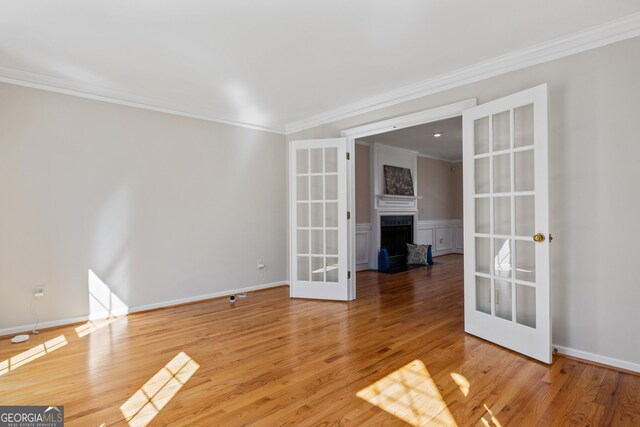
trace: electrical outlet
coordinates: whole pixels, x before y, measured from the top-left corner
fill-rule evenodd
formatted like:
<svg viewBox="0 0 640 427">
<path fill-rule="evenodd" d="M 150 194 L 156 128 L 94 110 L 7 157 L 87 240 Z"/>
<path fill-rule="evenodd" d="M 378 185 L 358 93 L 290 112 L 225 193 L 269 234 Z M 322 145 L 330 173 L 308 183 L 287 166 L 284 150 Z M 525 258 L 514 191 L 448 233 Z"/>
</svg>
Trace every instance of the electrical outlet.
<svg viewBox="0 0 640 427">
<path fill-rule="evenodd" d="M 257 269 L 261 269 L 265 268 L 265 264 L 263 263 L 263 259 L 262 261 L 261 259 L 257 261 Z"/>
<path fill-rule="evenodd" d="M 35 288 L 33 292 L 33 297 L 36 298 L 40 298 L 45 296 L 45 286 L 43 285 Z"/>
</svg>

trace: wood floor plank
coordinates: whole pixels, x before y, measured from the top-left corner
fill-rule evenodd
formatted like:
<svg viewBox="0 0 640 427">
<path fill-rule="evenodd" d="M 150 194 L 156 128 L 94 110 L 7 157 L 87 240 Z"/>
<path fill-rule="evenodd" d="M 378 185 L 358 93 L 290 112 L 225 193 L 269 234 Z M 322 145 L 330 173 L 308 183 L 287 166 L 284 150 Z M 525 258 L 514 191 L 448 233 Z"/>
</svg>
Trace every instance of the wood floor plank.
<svg viewBox="0 0 640 427">
<path fill-rule="evenodd" d="M 238 425 L 276 426 L 407 425 L 407 421 L 419 425 L 447 426 L 494 425 L 538 426 L 592 425 L 640 425 L 640 377 L 559 357 L 550 367 L 464 333 L 462 256 L 452 255 L 437 258 L 436 266 L 393 275 L 365 272 L 358 273 L 357 301 L 346 303 L 289 299 L 286 286 L 253 293 L 233 304 L 219 299 L 132 315 L 92 325 L 75 325 L 43 331 L 25 343 L 14 345 L 0 340 L 0 405 L 64 405 L 68 426 L 117 425 L 233 426 Z M 380 391 L 375 384 L 387 384 Z"/>
</svg>

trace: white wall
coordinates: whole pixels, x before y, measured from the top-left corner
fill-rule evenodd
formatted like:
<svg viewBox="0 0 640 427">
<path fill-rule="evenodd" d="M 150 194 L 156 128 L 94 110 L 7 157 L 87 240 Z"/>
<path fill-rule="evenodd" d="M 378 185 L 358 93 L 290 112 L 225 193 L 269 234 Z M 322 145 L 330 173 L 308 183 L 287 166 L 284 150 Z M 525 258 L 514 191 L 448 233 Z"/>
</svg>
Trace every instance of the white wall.
<svg viewBox="0 0 640 427">
<path fill-rule="evenodd" d="M 359 224 L 366 224 L 370 223 L 370 203 L 371 199 L 370 176 L 370 151 L 369 146 L 361 144 L 355 144 L 355 179 L 356 213 L 356 222 Z"/>
<path fill-rule="evenodd" d="M 605 357 L 604 362 L 626 361 L 640 369 L 640 289 L 637 270 L 640 203 L 638 187 L 640 180 L 640 127 L 638 101 L 640 93 L 640 37 L 482 81 L 358 116 L 324 125 L 289 136 L 290 140 L 337 136 L 341 130 L 474 97 L 483 103 L 545 82 L 549 83 L 549 160 L 551 228 L 554 239 L 551 247 L 552 265 L 553 339 L 555 344 L 583 352 L 583 357 L 592 355 Z"/>
<path fill-rule="evenodd" d="M 447 161 L 433 159 L 419 156 L 417 172 L 418 194 L 422 198 L 418 200 L 418 208 L 419 220 L 435 220 L 461 218 L 456 216 L 453 211 L 455 198 L 462 193 L 462 181 L 458 182 L 454 178 L 454 174 L 451 170 L 455 164 Z"/>
<path fill-rule="evenodd" d="M 89 303 L 87 277 L 90 268 L 129 308 L 209 294 L 286 279 L 286 144 L 283 136 L 15 86 L 0 83 L 0 330 L 32 323 L 29 306 L 33 289 L 45 283 L 46 297 L 36 302 L 41 321 L 54 321 L 88 314 Z M 256 268 L 258 258 L 268 264 L 265 278 Z"/>
</svg>

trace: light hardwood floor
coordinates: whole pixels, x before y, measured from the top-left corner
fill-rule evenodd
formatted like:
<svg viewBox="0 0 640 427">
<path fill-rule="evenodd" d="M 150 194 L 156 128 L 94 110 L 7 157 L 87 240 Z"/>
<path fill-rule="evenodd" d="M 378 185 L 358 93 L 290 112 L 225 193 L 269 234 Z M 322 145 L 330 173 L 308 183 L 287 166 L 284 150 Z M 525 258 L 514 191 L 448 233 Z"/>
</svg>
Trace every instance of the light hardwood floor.
<svg viewBox="0 0 640 427">
<path fill-rule="evenodd" d="M 222 426 L 249 425 L 406 425 L 405 421 L 415 425 L 592 426 L 640 426 L 640 377 L 559 357 L 549 367 L 463 333 L 462 256 L 453 255 L 437 258 L 438 265 L 392 276 L 368 272 L 358 273 L 358 299 L 350 304 L 289 299 L 287 287 L 252 293 L 233 304 L 221 299 L 138 314 L 94 325 L 66 327 L 41 332 L 25 344 L 12 345 L 4 338 L 0 343 L 0 405 L 64 405 L 67 426 L 132 425 Z"/>
</svg>

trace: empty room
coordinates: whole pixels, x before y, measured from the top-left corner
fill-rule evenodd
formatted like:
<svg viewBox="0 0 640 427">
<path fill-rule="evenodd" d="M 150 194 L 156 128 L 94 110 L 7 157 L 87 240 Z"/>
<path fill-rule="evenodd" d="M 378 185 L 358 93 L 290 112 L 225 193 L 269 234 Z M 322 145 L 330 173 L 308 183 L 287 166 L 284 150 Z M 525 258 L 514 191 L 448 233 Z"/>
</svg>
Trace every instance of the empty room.
<svg viewBox="0 0 640 427">
<path fill-rule="evenodd" d="M 631 270 L 639 257 L 640 173 L 640 5 L 636 0 L 539 2 L 485 1 L 216 1 L 108 2 L 0 0 L 0 426 L 391 426 L 640 426 L 640 280 Z"/>
</svg>

